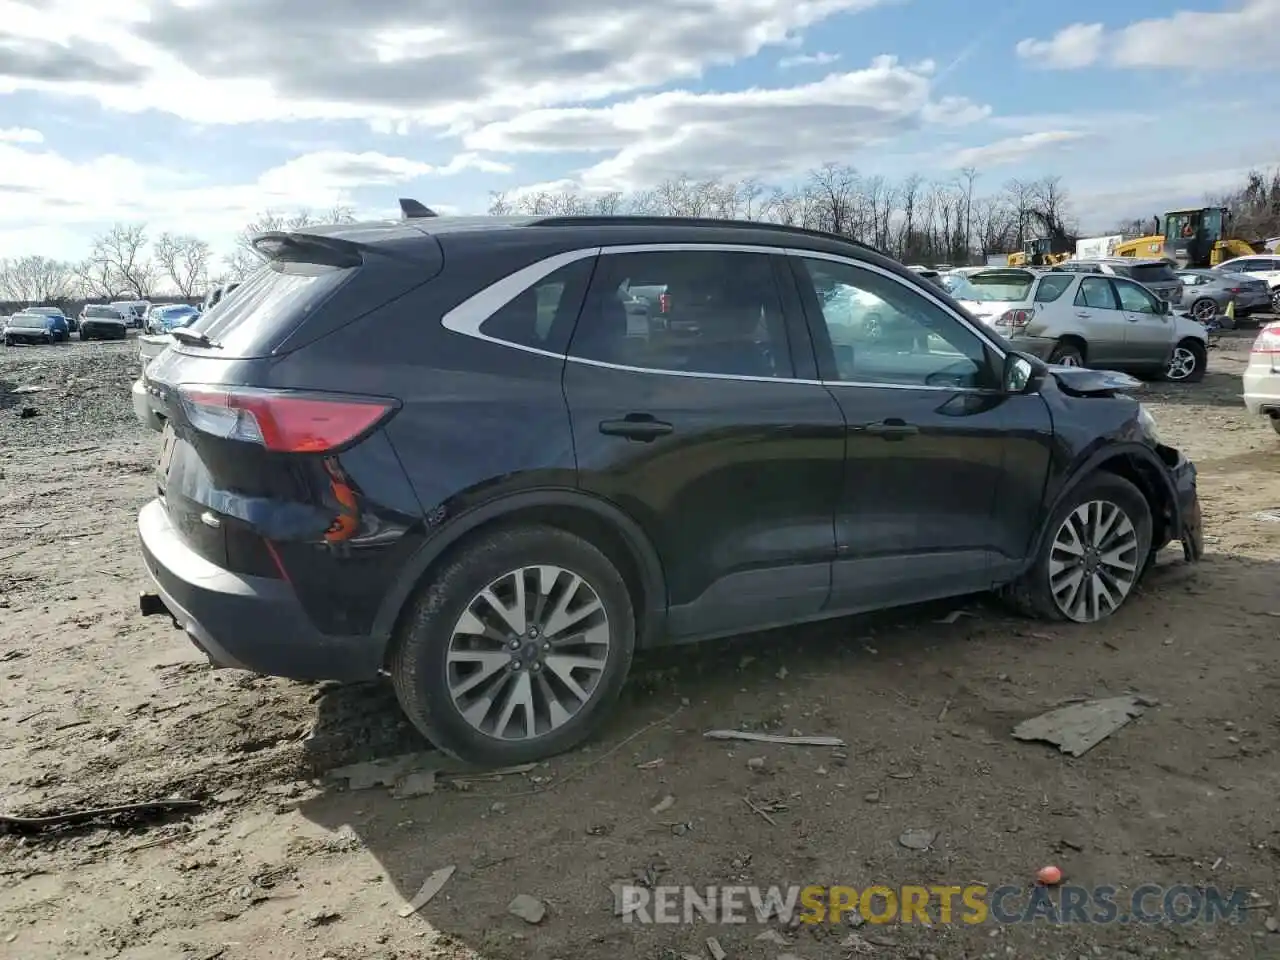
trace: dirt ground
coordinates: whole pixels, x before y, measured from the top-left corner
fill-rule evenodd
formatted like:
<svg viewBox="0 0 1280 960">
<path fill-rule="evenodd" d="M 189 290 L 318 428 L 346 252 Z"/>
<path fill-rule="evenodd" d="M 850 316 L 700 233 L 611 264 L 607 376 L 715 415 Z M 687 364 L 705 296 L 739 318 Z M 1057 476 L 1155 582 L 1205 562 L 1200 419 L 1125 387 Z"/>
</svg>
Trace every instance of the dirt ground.
<svg viewBox="0 0 1280 960">
<path fill-rule="evenodd" d="M 177 629 L 137 613 L 137 592 L 147 586 L 135 544 L 134 515 L 150 495 L 159 439 L 133 424 L 127 389 L 137 370 L 136 342 L 0 351 L 0 813 L 30 816 L 169 798 L 200 799 L 200 808 L 36 835 L 0 832 L 0 956 L 33 960 L 80 957 L 150 960 L 517 958 L 709 957 L 705 939 L 715 935 L 730 958 L 1075 958 L 1101 956 L 1280 957 L 1280 822 L 1280 525 L 1254 516 L 1280 507 L 1280 436 L 1245 414 L 1237 393 L 1252 330 L 1221 338 L 1202 385 L 1150 385 L 1147 399 L 1163 434 L 1198 460 L 1209 543 L 1203 565 L 1188 569 L 1175 548 L 1121 613 L 1102 627 L 1077 628 L 1022 621 L 984 599 L 747 638 L 642 657 L 614 719 L 592 746 L 522 774 L 442 786 L 429 795 L 397 800 L 386 787 L 346 790 L 325 775 L 339 765 L 425 750 L 383 686 L 306 685 L 210 669 Z M 609 884 L 642 880 L 679 884 L 1029 884 L 1051 862 L 1076 884 L 1218 886 L 1252 891 L 1243 924 L 808 927 L 622 924 Z M 1132 690 L 1159 702 L 1080 759 L 1010 737 L 1013 725 L 1069 698 L 1115 696 Z M 701 735 L 714 727 L 842 736 L 847 749 L 714 742 Z M 457 866 L 442 892 L 417 915 L 398 914 L 431 872 Z M 518 893 L 545 902 L 547 916 L 536 926 L 507 912 Z M 906 849 L 898 840 L 909 829 L 937 832 L 929 850 Z M 973 615 L 936 623 L 959 606 Z"/>
</svg>

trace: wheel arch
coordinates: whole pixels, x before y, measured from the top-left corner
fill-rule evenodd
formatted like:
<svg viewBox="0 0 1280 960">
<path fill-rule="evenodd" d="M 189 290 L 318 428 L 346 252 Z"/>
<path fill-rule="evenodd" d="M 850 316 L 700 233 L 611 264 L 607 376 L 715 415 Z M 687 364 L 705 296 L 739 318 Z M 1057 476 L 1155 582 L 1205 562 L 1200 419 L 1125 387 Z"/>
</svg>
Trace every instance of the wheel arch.
<svg viewBox="0 0 1280 960">
<path fill-rule="evenodd" d="M 1027 566 L 1032 565 L 1043 547 L 1046 537 L 1051 536 L 1050 520 L 1061 504 L 1067 500 L 1085 479 L 1099 472 L 1107 472 L 1123 478 L 1134 484 L 1148 502 L 1152 519 L 1152 551 L 1163 547 L 1181 527 L 1177 494 L 1164 463 L 1157 452 L 1140 443 L 1125 442 L 1106 446 L 1087 457 L 1074 468 L 1046 510 L 1027 560 Z"/>
<path fill-rule="evenodd" d="M 1074 333 L 1066 333 L 1057 337 L 1057 342 L 1060 344 L 1073 346 L 1080 351 L 1082 359 L 1087 362 L 1089 357 L 1089 346 L 1087 340 L 1083 337 Z"/>
<path fill-rule="evenodd" d="M 583 537 L 604 552 L 621 573 L 633 601 L 637 631 L 637 648 L 649 647 L 663 628 L 667 606 L 665 578 L 657 551 L 640 525 L 614 504 L 594 496 L 567 488 L 516 492 L 485 503 L 457 516 L 447 527 L 435 535 L 411 558 L 384 597 L 374 623 L 374 634 L 385 643 L 384 661 L 389 658 L 400 625 L 415 594 L 433 570 L 447 561 L 477 537 L 508 526 L 538 524 L 551 525 Z"/>
</svg>

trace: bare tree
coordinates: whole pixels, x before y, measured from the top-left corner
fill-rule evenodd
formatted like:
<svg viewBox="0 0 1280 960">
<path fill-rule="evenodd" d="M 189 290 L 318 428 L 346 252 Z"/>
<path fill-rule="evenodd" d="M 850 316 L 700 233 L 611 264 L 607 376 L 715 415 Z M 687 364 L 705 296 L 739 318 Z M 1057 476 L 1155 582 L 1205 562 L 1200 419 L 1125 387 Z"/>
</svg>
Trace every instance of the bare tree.
<svg viewBox="0 0 1280 960">
<path fill-rule="evenodd" d="M 128 297 L 147 300 L 153 290 L 160 270 L 147 253 L 148 241 L 145 224 L 117 224 L 108 231 L 94 238 L 89 257 L 72 269 L 82 293 L 88 298 L 103 298 Z"/>
<path fill-rule="evenodd" d="M 163 233 L 155 245 L 155 257 L 180 295 L 185 298 L 193 297 L 207 285 L 209 268 L 212 252 L 208 242 L 195 237 Z"/>
<path fill-rule="evenodd" d="M 28 302 L 46 302 L 67 298 L 73 291 L 74 276 L 71 264 L 38 255 L 31 255 L 12 260 L 0 260 L 0 299 Z"/>
</svg>

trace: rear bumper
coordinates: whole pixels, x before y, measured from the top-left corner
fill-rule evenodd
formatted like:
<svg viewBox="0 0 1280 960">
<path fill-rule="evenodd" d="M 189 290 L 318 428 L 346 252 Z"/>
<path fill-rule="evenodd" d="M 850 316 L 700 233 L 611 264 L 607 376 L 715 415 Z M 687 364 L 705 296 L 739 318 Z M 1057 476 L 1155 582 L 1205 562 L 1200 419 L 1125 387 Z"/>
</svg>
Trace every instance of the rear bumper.
<svg viewBox="0 0 1280 960">
<path fill-rule="evenodd" d="M 1256 416 L 1280 409 L 1280 373 L 1270 371 L 1263 367 L 1257 372 L 1246 371 L 1243 377 L 1243 398 L 1246 408 L 1250 414 Z"/>
<path fill-rule="evenodd" d="M 140 379 L 134 382 L 131 389 L 133 409 L 136 417 L 143 426 L 161 433 L 165 424 L 154 408 L 152 403 L 152 399 L 146 388 L 144 381 Z"/>
<path fill-rule="evenodd" d="M 166 610 L 215 667 L 232 668 L 291 679 L 354 681 L 375 679 L 382 665 L 385 643 L 372 636 L 349 637 L 325 635 L 314 628 L 288 581 L 241 575 L 219 567 L 190 550 L 173 527 L 162 502 L 154 499 L 139 513 L 138 526 L 143 558 Z"/>
</svg>

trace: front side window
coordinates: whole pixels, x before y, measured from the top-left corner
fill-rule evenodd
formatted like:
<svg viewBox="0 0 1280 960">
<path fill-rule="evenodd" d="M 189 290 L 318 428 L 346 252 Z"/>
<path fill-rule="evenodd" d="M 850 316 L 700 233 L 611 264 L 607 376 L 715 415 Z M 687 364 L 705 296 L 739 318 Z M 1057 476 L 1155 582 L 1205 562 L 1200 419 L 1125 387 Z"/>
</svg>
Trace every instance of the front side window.
<svg viewBox="0 0 1280 960">
<path fill-rule="evenodd" d="M 852 264 L 802 257 L 804 275 L 812 285 L 831 345 L 839 381 L 854 383 L 962 388 L 985 388 L 995 386 L 985 342 L 970 328 L 925 296 L 897 280 Z"/>
<path fill-rule="evenodd" d="M 1160 314 L 1159 304 L 1154 297 L 1143 288 L 1135 283 L 1119 280 L 1115 284 L 1123 311 L 1156 315 Z"/>
<path fill-rule="evenodd" d="M 794 377 L 773 267 L 768 254 L 714 250 L 694 251 L 686 250 L 607 254 L 599 259 L 583 313 L 574 333 L 569 354 L 578 358 L 649 370 L 764 378 Z"/>
</svg>

